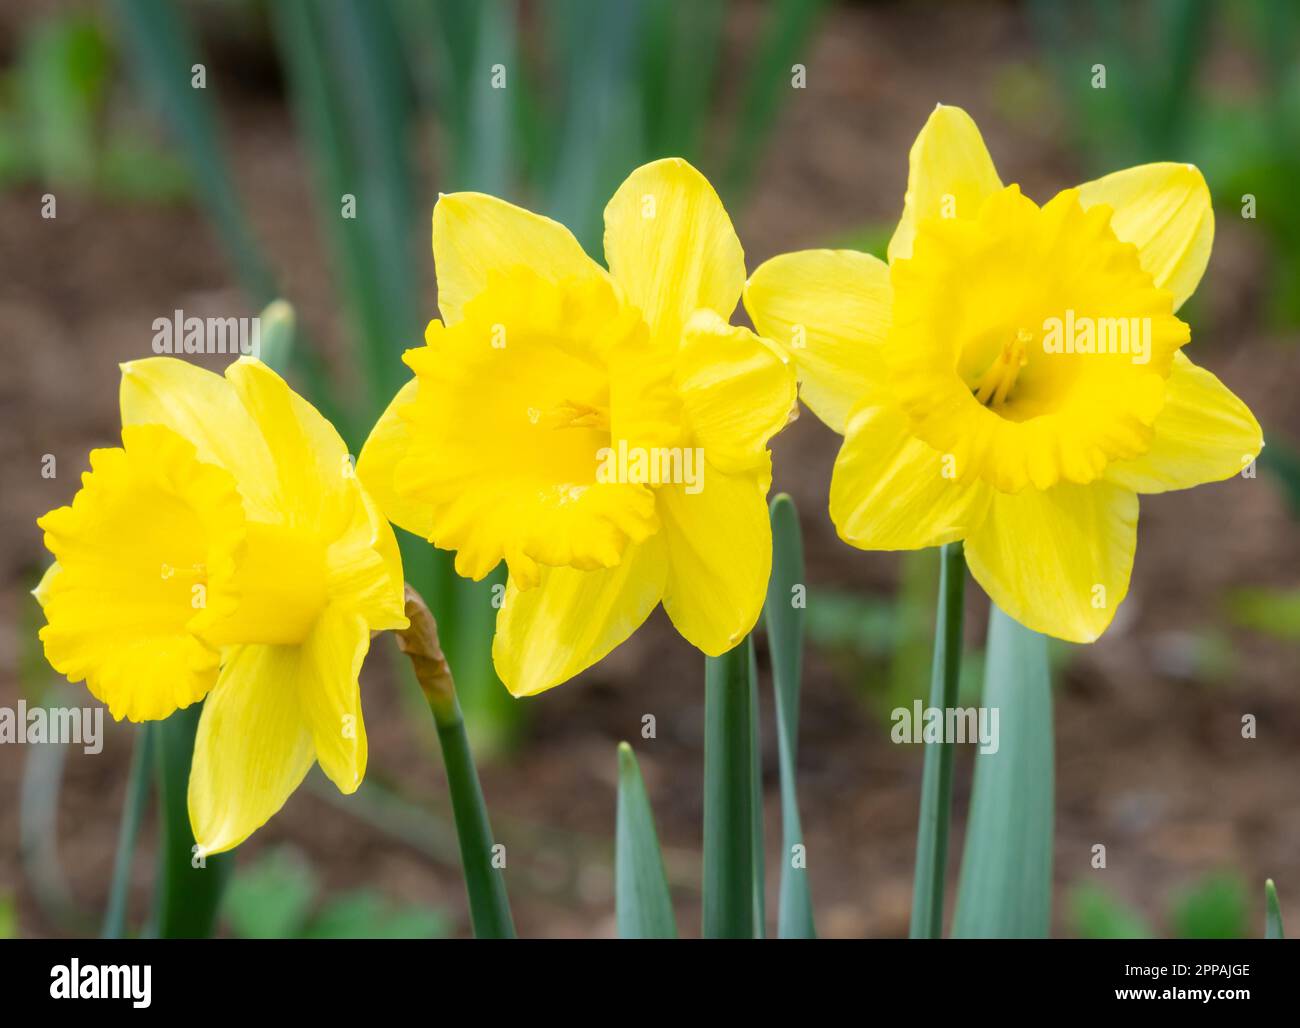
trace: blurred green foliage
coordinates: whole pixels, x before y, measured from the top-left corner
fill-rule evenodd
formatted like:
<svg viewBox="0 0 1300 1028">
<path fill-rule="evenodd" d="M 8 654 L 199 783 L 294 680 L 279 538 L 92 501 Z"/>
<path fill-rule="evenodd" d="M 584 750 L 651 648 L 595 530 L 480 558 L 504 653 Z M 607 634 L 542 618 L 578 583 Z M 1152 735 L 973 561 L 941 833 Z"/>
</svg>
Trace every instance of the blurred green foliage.
<svg viewBox="0 0 1300 1028">
<path fill-rule="evenodd" d="M 100 193 L 122 199 L 174 200 L 188 195 L 189 181 L 182 167 L 130 125 L 112 122 L 107 104 L 115 60 L 112 45 L 99 21 L 86 15 L 54 15 L 33 22 L 20 39 L 15 64 L 0 82 L 0 185 L 33 182 Z"/>
<path fill-rule="evenodd" d="M 905 582 L 897 596 L 868 594 L 836 588 L 809 588 L 806 627 L 808 643 L 836 668 L 838 677 L 855 685 L 875 713 L 886 720 L 895 707 L 909 707 L 916 699 L 926 701 L 928 694 L 928 666 L 933 644 L 935 587 L 910 587 Z M 962 705 L 977 704 L 982 693 L 985 655 L 982 645 L 967 645 L 963 651 L 958 694 Z M 1079 646 L 1049 637 L 1048 656 L 1053 682 L 1058 684 Z M 906 557 L 937 557 L 938 550 L 907 552 Z M 904 577 L 909 573 L 905 562 Z"/>
<path fill-rule="evenodd" d="M 1235 591 L 1228 596 L 1229 615 L 1235 624 L 1268 635 L 1300 643 L 1300 589 L 1249 588 Z"/>
<path fill-rule="evenodd" d="M 1073 934 L 1087 939 L 1128 939 L 1153 937 L 1153 932 L 1148 922 L 1139 912 L 1129 907 L 1099 886 L 1091 884 L 1076 886 L 1070 893 L 1067 903 L 1067 917 Z"/>
<path fill-rule="evenodd" d="M 1249 909 L 1248 889 L 1243 879 L 1237 874 L 1220 873 L 1207 876 L 1176 895 L 1171 902 L 1170 921 L 1175 936 L 1181 938 L 1212 939 L 1245 937 L 1248 931 Z"/>
<path fill-rule="evenodd" d="M 1291 641 L 1300 641 L 1300 588 L 1282 588 L 1254 587 L 1236 590 L 1227 597 L 1228 616 L 1235 624 L 1265 634 Z M 1284 440 L 1271 438 L 1258 459 L 1259 466 L 1271 474 L 1280 487 L 1292 516 L 1300 520 L 1300 454 Z M 1294 181 L 1300 182 L 1300 172 Z"/>
<path fill-rule="evenodd" d="M 1247 885 L 1241 876 L 1233 873 L 1221 872 L 1206 875 L 1174 894 L 1166 906 L 1166 919 L 1174 938 L 1199 939 L 1245 938 L 1250 932 L 1250 905 Z M 1155 937 L 1151 925 L 1139 911 L 1118 899 L 1099 885 L 1085 883 L 1075 886 L 1070 892 L 1067 904 L 1067 918 L 1071 933 L 1079 937 L 1096 939 L 1147 938 Z"/>
<path fill-rule="evenodd" d="M 1066 125 L 1076 149 L 1094 175 L 1146 161 L 1185 160 L 1203 169 L 1222 217 L 1243 217 L 1262 234 L 1272 252 L 1264 311 L 1274 326 L 1300 326 L 1300 209 L 1292 195 L 1300 174 L 1300 6 L 1292 0 L 1154 0 L 1143 5 L 1106 0 L 1071 5 L 1056 0 L 1032 0 L 1029 6 L 1042 50 L 1041 61 L 1054 80 L 1067 112 Z M 1207 61 L 1215 44 L 1225 39 L 1243 62 L 1235 71 L 1210 76 Z M 1033 94 L 1004 79 L 1001 97 L 1010 106 Z M 1104 67 L 1105 88 L 1095 86 L 1096 67 Z"/>
<path fill-rule="evenodd" d="M 1120 0 L 1093 0 L 1089 3 L 1063 3 L 1058 0 L 1030 0 L 1029 11 L 1042 47 L 1042 57 L 1071 115 L 1067 124 L 1079 153 L 1097 174 L 1145 161 L 1189 159 L 1187 136 L 1198 106 L 1197 77 L 1211 41 L 1217 5 L 1213 0 L 1156 0 L 1138 5 Z"/>
<path fill-rule="evenodd" d="M 243 938 L 432 938 L 448 936 L 451 927 L 447 918 L 434 908 L 404 903 L 399 905 L 376 890 L 365 888 L 325 897 L 315 873 L 301 855 L 291 849 L 283 848 L 269 851 L 256 862 L 238 872 L 227 889 L 221 915 L 233 935 Z"/>
<path fill-rule="evenodd" d="M 933 590 L 921 600 L 919 589 L 911 601 L 915 611 L 905 616 L 904 603 L 883 595 L 866 595 L 845 590 L 821 588 L 809 590 L 806 624 L 808 642 L 837 667 L 840 677 L 857 685 L 875 713 L 884 718 L 896 707 L 909 707 L 915 699 L 926 700 L 928 665 L 933 639 Z M 959 692 L 961 703 L 977 703 L 981 691 L 984 655 L 982 647 L 967 647 L 963 650 Z M 924 667 L 917 671 L 921 657 Z"/>
<path fill-rule="evenodd" d="M 17 918 L 13 896 L 8 893 L 0 894 L 0 939 L 11 939 L 17 937 Z"/>
</svg>

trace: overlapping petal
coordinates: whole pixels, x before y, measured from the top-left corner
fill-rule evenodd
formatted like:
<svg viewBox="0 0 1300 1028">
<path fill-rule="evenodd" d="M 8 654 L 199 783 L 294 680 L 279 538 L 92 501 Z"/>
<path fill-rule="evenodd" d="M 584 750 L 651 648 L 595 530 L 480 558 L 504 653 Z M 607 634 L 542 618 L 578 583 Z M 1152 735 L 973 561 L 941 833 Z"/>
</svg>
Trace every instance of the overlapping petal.
<svg viewBox="0 0 1300 1028">
<path fill-rule="evenodd" d="M 1016 494 L 996 493 L 981 526 L 966 540 L 965 551 L 970 570 L 983 589 L 1002 610 L 1028 628 L 1072 642 L 1093 642 L 1102 634 L 1127 594 L 1136 544 L 1138 497 L 1128 489 L 1097 481 L 1086 487 L 1065 482 L 1045 491 L 1028 489 Z"/>
<path fill-rule="evenodd" d="M 120 399 L 122 425 L 164 425 L 194 445 L 200 461 L 215 464 L 229 472 L 238 485 L 250 518 L 270 522 L 280 519 L 274 464 L 266 439 L 249 416 L 231 383 L 225 377 L 175 358 L 155 357 L 122 364 Z"/>
<path fill-rule="evenodd" d="M 303 646 L 298 685 L 302 707 L 311 730 L 316 759 L 327 776 L 345 795 L 354 792 L 364 778 L 368 753 L 367 739 L 361 708 L 359 674 L 370 643 L 370 627 L 360 614 L 341 604 L 333 604 L 322 614 Z"/>
<path fill-rule="evenodd" d="M 1187 488 L 1204 483 L 1223 480 L 1241 472 L 1259 453 L 1263 445 L 1262 430 L 1247 406 L 1209 371 L 1197 366 L 1180 352 L 1176 356 L 1166 388 L 1165 402 L 1155 420 L 1150 448 L 1140 457 L 1111 464 L 1106 471 L 1107 480 L 1140 493 L 1154 493 Z"/>
<path fill-rule="evenodd" d="M 744 293 L 745 306 L 759 333 L 782 347 L 797 365 L 800 397 L 826 425 L 843 435 L 850 411 L 867 397 L 884 389 L 885 370 L 881 350 L 887 337 L 892 296 L 887 265 L 868 254 L 845 250 L 809 250 L 777 256 L 763 263 L 748 280 Z"/>
<path fill-rule="evenodd" d="M 963 481 L 956 474 L 953 456 L 940 454 L 911 433 L 907 418 L 897 407 L 864 405 L 851 415 L 833 473 L 830 491 L 830 515 L 842 539 L 862 549 L 901 550 L 935 546 L 965 538 L 982 522 L 992 497 L 993 489 L 979 479 Z"/>
<path fill-rule="evenodd" d="M 275 484 L 276 517 L 271 520 L 329 540 L 338 536 L 351 520 L 359 497 L 352 460 L 344 443 L 334 426 L 265 364 L 251 358 L 241 358 L 226 368 L 226 377 L 270 452 Z"/>
<path fill-rule="evenodd" d="M 747 329 L 730 325 L 712 310 L 701 309 L 688 321 L 676 364 L 676 386 L 698 446 L 702 447 L 710 464 L 724 472 L 734 473 L 768 467 L 767 441 L 786 425 L 796 402 L 795 370 L 777 348 Z"/>
<path fill-rule="evenodd" d="M 621 185 L 605 209 L 604 253 L 611 273 L 623 288 L 632 304 L 641 310 L 654 336 L 676 341 L 694 310 L 707 307 L 728 320 L 739 300 L 745 279 L 743 250 L 719 197 L 704 176 L 682 158 L 667 158 L 639 167 Z"/>
<path fill-rule="evenodd" d="M 1002 183 L 977 126 L 965 111 L 956 107 L 939 105 L 931 114 L 914 143 L 909 154 L 909 176 L 902 215 L 888 246 L 889 262 L 911 256 L 913 241 L 920 221 L 933 218 L 969 219 L 976 216 L 984 201 L 1002 188 Z"/>
<path fill-rule="evenodd" d="M 563 567 L 541 569 L 537 587 L 523 591 L 511 580 L 498 615 L 493 648 L 494 665 L 503 683 L 515 697 L 533 695 L 558 685 L 596 663 L 633 633 L 652 612 L 663 594 L 668 567 L 663 536 L 656 535 L 628 548 L 621 562 L 612 568 L 592 571 Z"/>
<path fill-rule="evenodd" d="M 771 529 L 765 498 L 770 484 L 770 467 L 729 475 L 707 462 L 698 492 L 679 484 L 662 488 L 656 493 L 670 567 L 662 603 L 678 631 L 692 644 L 712 657 L 733 648 L 754 626 L 761 611 L 771 567 L 772 552 Z"/>
<path fill-rule="evenodd" d="M 432 507 L 415 496 L 405 494 L 397 488 L 396 477 L 398 464 L 412 447 L 412 422 L 401 413 L 403 409 L 415 403 L 419 386 L 418 378 L 413 377 L 395 396 L 372 429 L 358 458 L 356 471 L 364 487 L 387 518 L 400 527 L 425 539 L 432 537 L 434 520 Z"/>
<path fill-rule="evenodd" d="M 491 196 L 471 191 L 441 195 L 434 209 L 432 229 L 433 250 L 438 289 L 438 304 L 444 322 L 450 326 L 461 319 L 465 305 L 485 290 L 489 275 L 523 268 L 550 281 L 600 279 L 607 275 L 585 252 L 569 230 L 557 222 Z"/>
<path fill-rule="evenodd" d="M 1081 201 L 1085 209 L 1102 203 L 1112 208 L 1111 227 L 1120 240 L 1137 245 L 1141 264 L 1159 287 L 1170 290 L 1176 311 L 1196 288 L 1207 265 L 1214 237 L 1214 219 L 1209 189 L 1200 171 L 1194 165 L 1168 162 L 1142 165 L 1116 172 L 1079 186 Z"/>
<path fill-rule="evenodd" d="M 315 758 L 314 736 L 302 703 L 302 682 L 312 673 L 308 650 L 297 646 L 246 645 L 227 651 L 218 681 L 203 706 L 196 737 L 188 790 L 189 810 L 194 837 L 203 855 L 223 852 L 240 844 L 280 809 L 308 772 Z"/>
</svg>

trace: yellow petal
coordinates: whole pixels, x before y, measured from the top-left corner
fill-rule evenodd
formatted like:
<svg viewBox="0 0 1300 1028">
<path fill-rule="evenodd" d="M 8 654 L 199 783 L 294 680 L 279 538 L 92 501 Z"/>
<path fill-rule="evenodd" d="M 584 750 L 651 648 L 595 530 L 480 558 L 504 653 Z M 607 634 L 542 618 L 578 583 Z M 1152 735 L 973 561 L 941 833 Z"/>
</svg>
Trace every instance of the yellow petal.
<svg viewBox="0 0 1300 1028">
<path fill-rule="evenodd" d="M 45 607 L 53 585 L 61 572 L 61 568 L 57 561 L 53 561 L 46 569 L 36 587 L 32 590 L 32 594 L 43 610 Z"/>
<path fill-rule="evenodd" d="M 739 300 L 745 278 L 743 250 L 730 220 L 714 189 L 700 172 L 680 158 L 665 158 L 635 169 L 605 207 L 604 251 L 611 273 L 624 289 L 631 303 L 640 309 L 656 338 L 676 340 L 693 311 L 707 307 L 728 320 Z"/>
<path fill-rule="evenodd" d="M 391 527 L 371 498 L 362 490 L 361 497 L 364 502 L 355 511 L 353 524 L 345 535 L 329 547 L 327 554 L 327 591 L 333 601 L 347 604 L 363 616 L 372 630 L 405 629 L 409 624 L 404 607 L 404 575 L 399 548 Z"/>
<path fill-rule="evenodd" d="M 1200 171 L 1192 165 L 1177 163 L 1152 163 L 1119 171 L 1080 186 L 1080 200 L 1085 208 L 1104 203 L 1113 209 L 1111 227 L 1120 240 L 1137 245 L 1142 268 L 1152 275 L 1156 285 L 1173 293 L 1175 311 L 1193 293 L 1208 263 L 1214 235 L 1214 220 L 1209 189 Z"/>
<path fill-rule="evenodd" d="M 71 506 L 54 509 L 39 520 L 47 548 L 55 555 L 59 572 L 42 582 L 42 603 L 48 623 L 40 633 L 50 665 L 74 681 L 85 680 L 91 693 L 107 704 L 113 716 L 137 721 L 160 719 L 202 697 L 214 684 L 219 654 L 194 636 L 194 625 L 207 614 L 207 576 L 214 570 L 226 573 L 245 531 L 243 508 L 232 478 L 219 467 L 199 462 L 190 443 L 161 425 L 124 427 L 122 448 L 91 451 L 91 468 Z"/>
<path fill-rule="evenodd" d="M 810 250 L 782 255 L 763 263 L 749 279 L 744 292 L 745 306 L 760 334 L 779 344 L 796 363 L 801 398 L 824 423 L 842 435 L 851 410 L 885 381 L 880 348 L 884 345 L 890 321 L 891 293 L 888 266 L 870 255 L 846 250 Z"/>
<path fill-rule="evenodd" d="M 668 551 L 669 573 L 663 604 L 680 634 L 704 653 L 714 657 L 734 647 L 754 626 L 761 611 L 771 567 L 771 532 L 765 497 L 770 481 L 769 468 L 731 476 L 706 463 L 700 490 L 691 494 L 684 485 L 662 486 L 656 493 Z"/>
<path fill-rule="evenodd" d="M 687 324 L 676 364 L 676 382 L 692 429 L 710 464 L 730 474 L 767 465 L 767 441 L 787 424 L 796 396 L 794 369 L 776 347 L 744 328 L 729 325 L 716 313 L 707 309 L 698 311 Z"/>
<path fill-rule="evenodd" d="M 490 271 L 506 272 L 522 266 L 551 281 L 605 277 L 605 272 L 585 252 L 569 230 L 559 223 L 499 199 L 481 193 L 461 192 L 441 195 L 433 211 L 433 249 L 438 289 L 438 305 L 444 321 L 450 326 L 461 319 L 464 305 L 485 289 Z"/>
<path fill-rule="evenodd" d="M 314 761 L 312 731 L 303 710 L 298 686 L 305 659 L 302 647 L 251 645 L 228 649 L 218 682 L 204 704 L 196 737 L 188 791 L 189 813 L 194 836 L 202 854 L 220 853 L 238 845 L 277 812 L 303 779 Z"/>
<path fill-rule="evenodd" d="M 245 356 L 227 367 L 226 376 L 271 453 L 276 513 L 274 520 L 330 540 L 342 533 L 350 521 L 359 498 L 354 468 L 346 446 L 334 426 L 264 363 Z M 242 488 L 245 481 L 236 476 Z"/>
<path fill-rule="evenodd" d="M 172 357 L 154 357 L 123 364 L 120 391 L 122 426 L 157 424 L 170 428 L 194 445 L 199 460 L 225 468 L 237 481 L 250 518 L 271 522 L 280 518 L 275 490 L 276 478 L 271 454 L 261 434 L 229 381 L 219 375 Z"/>
<path fill-rule="evenodd" d="M 530 696 L 556 686 L 596 663 L 637 629 L 660 601 L 668 569 L 661 535 L 656 535 L 629 547 L 617 567 L 586 572 L 570 568 L 542 568 L 537 586 L 523 591 L 511 579 L 498 617 L 492 657 L 498 674 L 513 696 Z"/>
<path fill-rule="evenodd" d="M 977 478 L 965 482 L 956 477 L 954 463 L 911 434 L 907 418 L 899 409 L 886 406 L 863 406 L 850 417 L 844 441 L 834 467 L 830 491 L 830 514 L 842 539 L 861 549 L 896 550 L 927 548 L 967 537 L 983 521 L 993 489 Z"/>
<path fill-rule="evenodd" d="M 298 685 L 302 706 L 310 726 L 317 759 L 325 773 L 344 794 L 351 794 L 359 786 L 365 773 L 368 749 L 360 698 L 359 675 L 370 642 L 370 630 L 364 618 L 339 603 L 327 608 L 303 647 Z"/>
<path fill-rule="evenodd" d="M 1108 465 L 1106 480 L 1140 493 L 1154 493 L 1187 488 L 1200 484 L 1227 479 L 1238 473 L 1253 461 L 1263 447 L 1262 430 L 1247 406 L 1206 369 L 1196 366 L 1180 352 L 1175 356 L 1171 375 L 1167 383 L 1165 403 L 1155 421 L 1151 448 L 1141 457 Z"/>
<path fill-rule="evenodd" d="M 910 257 L 918 222 L 932 218 L 973 219 L 985 199 L 1002 189 L 1002 184 L 976 124 L 963 109 L 939 105 L 931 114 L 914 143 L 909 154 L 909 177 L 902 216 L 888 246 L 889 262 Z"/>
<path fill-rule="evenodd" d="M 357 461 L 357 474 L 363 485 L 389 520 L 400 527 L 426 540 L 433 534 L 434 514 L 429 506 L 399 492 L 395 483 L 397 465 L 411 447 L 411 424 L 399 411 L 415 402 L 419 384 L 417 378 L 412 378 L 395 396 L 372 429 Z"/>
<path fill-rule="evenodd" d="M 209 569 L 207 607 L 189 623 L 190 630 L 214 647 L 248 643 L 295 645 L 305 640 L 329 600 L 327 549 L 318 538 L 308 532 L 260 522 L 248 522 L 243 540 L 225 569 Z"/>
<path fill-rule="evenodd" d="M 973 576 L 1001 609 L 1028 628 L 1072 642 L 1092 642 L 1104 632 L 1127 593 L 1136 543 L 1138 500 L 1134 492 L 1102 481 L 1083 486 L 1063 482 L 1044 492 L 1028 489 L 1016 494 L 996 493 L 982 526 L 966 540 L 966 557 Z"/>
</svg>

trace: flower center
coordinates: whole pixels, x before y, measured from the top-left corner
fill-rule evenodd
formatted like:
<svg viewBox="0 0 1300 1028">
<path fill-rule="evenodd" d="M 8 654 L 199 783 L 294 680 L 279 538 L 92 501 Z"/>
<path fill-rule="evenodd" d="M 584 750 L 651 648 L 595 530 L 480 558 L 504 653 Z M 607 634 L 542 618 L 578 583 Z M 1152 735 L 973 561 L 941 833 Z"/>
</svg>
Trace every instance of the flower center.
<svg viewBox="0 0 1300 1028">
<path fill-rule="evenodd" d="M 1000 407 L 1008 398 L 1022 368 L 1027 365 L 1029 358 L 1028 349 L 1034 339 L 1034 332 L 1021 327 L 1015 338 L 1005 343 L 1001 351 L 980 377 L 973 388 L 976 398 L 980 403 L 992 408 Z"/>
<path fill-rule="evenodd" d="M 529 407 L 527 412 L 529 420 L 532 424 L 555 430 L 577 428 L 608 432 L 610 425 L 608 405 L 593 404 L 574 400 L 566 400 L 547 409 Z"/>
<path fill-rule="evenodd" d="M 1108 207 L 1083 208 L 1076 190 L 1066 190 L 1040 209 L 1012 186 L 986 199 L 974 218 L 922 220 L 911 257 L 891 264 L 893 299 L 890 343 L 885 355 L 896 402 L 907 413 L 913 433 L 941 454 L 950 455 L 959 478 L 979 477 L 1003 492 L 1048 488 L 1063 480 L 1085 485 L 1103 475 L 1108 464 L 1137 457 L 1149 447 L 1153 422 L 1164 401 L 1164 386 L 1176 349 L 1188 340 L 1188 327 L 1173 315 L 1171 295 L 1154 285 L 1135 248 L 1114 236 Z"/>
<path fill-rule="evenodd" d="M 616 397 L 625 380 L 616 370 L 627 354 L 642 354 L 647 331 L 639 311 L 626 305 L 605 278 L 546 280 L 521 267 L 491 277 L 486 289 L 465 306 L 462 319 L 448 326 L 431 324 L 424 347 L 408 352 L 405 359 L 421 381 L 415 402 L 402 414 L 413 427 L 413 448 L 398 466 L 399 489 L 431 510 L 431 537 L 439 547 L 455 551 L 459 574 L 480 579 L 505 558 L 513 581 L 525 588 L 537 582 L 540 566 L 592 569 L 615 566 L 629 542 L 641 540 L 657 527 L 654 495 L 642 485 L 598 480 L 601 453 L 611 447 L 614 428 L 623 427 L 629 402 L 642 392 L 639 379 Z"/>
</svg>

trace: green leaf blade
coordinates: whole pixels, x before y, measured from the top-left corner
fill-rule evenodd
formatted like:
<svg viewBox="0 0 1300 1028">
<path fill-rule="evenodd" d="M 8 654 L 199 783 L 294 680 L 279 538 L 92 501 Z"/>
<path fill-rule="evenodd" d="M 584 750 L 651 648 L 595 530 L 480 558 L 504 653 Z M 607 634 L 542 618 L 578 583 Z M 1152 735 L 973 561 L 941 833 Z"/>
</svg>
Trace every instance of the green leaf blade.
<svg viewBox="0 0 1300 1028">
<path fill-rule="evenodd" d="M 1265 928 L 1265 939 L 1285 939 L 1279 900 L 1273 879 L 1268 879 L 1265 883 L 1266 911 Z"/>
<path fill-rule="evenodd" d="M 950 825 L 954 742 L 927 743 L 925 749 L 910 933 L 911 938 L 940 938 L 942 934 L 949 831 Z M 963 611 L 965 564 L 962 543 L 954 542 L 943 546 L 941 550 L 939 600 L 935 629 L 930 706 L 945 711 L 957 705 L 962 652 Z"/>
<path fill-rule="evenodd" d="M 797 747 L 806 593 L 802 540 L 796 507 L 789 495 L 781 494 L 773 499 L 770 511 L 773 534 L 773 565 L 764 610 L 773 674 L 778 741 L 782 821 L 782 856 L 778 914 L 778 938 L 814 938 L 816 933 L 796 785 Z"/>
<path fill-rule="evenodd" d="M 993 605 L 990 615 L 983 706 L 999 711 L 998 751 L 978 754 L 952 935 L 967 938 L 1046 938 L 1050 929 L 1054 780 L 1052 702 L 1046 638 L 1020 625 Z"/>
<path fill-rule="evenodd" d="M 616 920 L 619 938 L 656 939 L 676 938 L 677 933 L 670 893 L 652 810 L 639 767 L 631 747 L 625 741 L 618 746 L 618 791 L 616 833 Z"/>
</svg>

